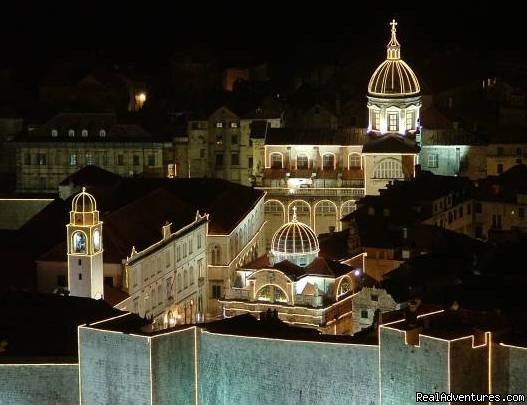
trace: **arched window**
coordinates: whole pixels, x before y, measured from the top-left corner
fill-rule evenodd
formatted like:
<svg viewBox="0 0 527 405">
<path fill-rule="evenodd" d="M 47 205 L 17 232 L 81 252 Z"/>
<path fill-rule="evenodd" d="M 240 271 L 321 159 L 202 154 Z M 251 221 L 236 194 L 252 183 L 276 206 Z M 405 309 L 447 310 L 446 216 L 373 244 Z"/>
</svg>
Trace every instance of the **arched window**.
<svg viewBox="0 0 527 405">
<path fill-rule="evenodd" d="M 333 170 L 335 167 L 335 157 L 333 154 L 327 153 L 323 155 L 323 170 Z"/>
<path fill-rule="evenodd" d="M 88 135 L 88 131 L 85 129 L 83 129 L 81 133 L 82 138 L 83 137 L 87 137 Z"/>
<path fill-rule="evenodd" d="M 361 165 L 361 158 L 360 154 L 356 153 L 353 153 L 348 156 L 349 161 L 349 167 L 352 168 L 360 167 Z"/>
<path fill-rule="evenodd" d="M 106 135 L 106 131 L 103 129 L 102 128 L 99 132 L 99 136 L 101 137 L 105 137 Z"/>
<path fill-rule="evenodd" d="M 72 249 L 73 253 L 79 253 L 83 254 L 86 253 L 86 236 L 83 232 L 79 231 L 77 231 L 73 233 L 72 238 Z"/>
<path fill-rule="evenodd" d="M 392 159 L 387 159 L 380 162 L 375 169 L 374 174 L 374 178 L 381 179 L 399 179 L 404 177 L 401 164 L 399 161 Z"/>
<path fill-rule="evenodd" d="M 271 161 L 271 167 L 274 168 L 282 168 L 283 166 L 283 159 L 282 154 L 275 152 L 270 155 Z"/>
<path fill-rule="evenodd" d="M 51 134 L 52 137 L 57 137 L 58 135 L 58 131 L 56 129 L 52 129 Z"/>
<path fill-rule="evenodd" d="M 219 246 L 216 245 L 211 248 L 211 263 L 212 265 L 216 265 L 220 263 L 221 259 L 221 252 Z"/>
<path fill-rule="evenodd" d="M 299 154 L 297 157 L 297 169 L 308 169 L 309 162 L 308 160 L 308 156 L 305 154 Z"/>
<path fill-rule="evenodd" d="M 188 270 L 184 270 L 184 288 L 187 288 L 189 284 L 188 283 L 189 279 L 188 281 Z"/>
<path fill-rule="evenodd" d="M 341 281 L 338 288 L 337 297 L 339 297 L 346 294 L 352 290 L 352 286 L 351 281 L 348 277 L 344 277 Z"/>
<path fill-rule="evenodd" d="M 68 136 L 73 137 L 75 136 L 75 131 L 72 129 L 71 128 L 68 132 Z"/>
<path fill-rule="evenodd" d="M 260 301 L 273 302 L 287 302 L 287 296 L 282 289 L 276 286 L 272 285 L 266 285 L 259 290 L 256 295 L 256 300 Z"/>
</svg>

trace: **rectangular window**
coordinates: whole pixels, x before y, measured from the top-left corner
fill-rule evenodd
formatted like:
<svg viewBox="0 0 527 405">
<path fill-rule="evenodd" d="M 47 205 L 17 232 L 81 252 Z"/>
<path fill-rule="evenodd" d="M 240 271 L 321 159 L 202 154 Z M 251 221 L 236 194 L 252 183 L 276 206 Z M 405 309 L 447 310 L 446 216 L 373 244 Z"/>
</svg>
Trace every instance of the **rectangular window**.
<svg viewBox="0 0 527 405">
<path fill-rule="evenodd" d="M 477 202 L 474 205 L 474 209 L 476 213 L 481 213 L 482 211 L 482 207 L 481 203 Z"/>
<path fill-rule="evenodd" d="M 221 286 L 219 285 L 212 285 L 212 297 L 217 299 L 221 298 Z"/>
<path fill-rule="evenodd" d="M 170 267 L 171 263 L 170 255 L 170 251 L 168 249 L 165 253 L 165 265 L 166 267 Z"/>
<path fill-rule="evenodd" d="M 133 165 L 135 166 L 139 166 L 140 164 L 140 159 L 138 155 L 134 155 L 133 158 Z"/>
<path fill-rule="evenodd" d="M 223 135 L 216 135 L 216 144 L 219 145 L 223 145 Z"/>
<path fill-rule="evenodd" d="M 251 169 L 253 168 L 253 157 L 248 157 L 248 168 Z"/>
<path fill-rule="evenodd" d="M 231 144 L 233 145 L 237 145 L 238 143 L 238 136 L 236 135 L 232 135 L 231 138 Z"/>
<path fill-rule="evenodd" d="M 230 128 L 237 128 L 239 127 L 239 123 L 237 121 L 233 121 L 231 122 L 230 123 Z"/>
<path fill-rule="evenodd" d="M 388 116 L 388 130 L 392 132 L 397 132 L 398 130 L 398 114 L 396 113 L 389 113 Z"/>
<path fill-rule="evenodd" d="M 205 158 L 205 149 L 200 149 L 200 158 Z"/>
<path fill-rule="evenodd" d="M 79 273 L 78 276 L 78 280 L 82 280 L 82 273 Z"/>
<path fill-rule="evenodd" d="M 411 130 L 415 129 L 415 112 L 413 111 L 407 111 L 406 114 L 406 128 L 407 130 Z"/>
<path fill-rule="evenodd" d="M 372 126 L 374 130 L 380 130 L 380 111 L 377 110 L 373 110 L 372 113 Z"/>
<path fill-rule="evenodd" d="M 239 165 L 239 154 L 237 153 L 233 153 L 231 156 L 231 164 L 234 165 Z"/>
<path fill-rule="evenodd" d="M 29 153 L 24 153 L 24 164 L 27 165 L 31 165 L 31 154 Z"/>
<path fill-rule="evenodd" d="M 47 163 L 47 155 L 43 153 L 39 153 L 38 156 L 38 164 L 41 165 L 46 165 Z"/>
<path fill-rule="evenodd" d="M 223 154 L 217 154 L 216 157 L 216 166 L 222 166 L 223 164 Z"/>
<path fill-rule="evenodd" d="M 124 156 L 122 154 L 118 154 L 117 157 L 117 165 L 121 166 L 124 165 Z"/>
<path fill-rule="evenodd" d="M 378 300 L 378 295 L 376 294 L 371 294 L 371 300 L 377 302 Z"/>
<path fill-rule="evenodd" d="M 224 126 L 225 126 L 223 121 L 217 121 L 216 124 L 216 128 L 224 128 Z"/>
<path fill-rule="evenodd" d="M 148 154 L 148 166 L 150 166 L 151 167 L 156 165 L 156 156 L 154 154 L 150 154 L 149 156 Z"/>
<path fill-rule="evenodd" d="M 428 157 L 428 167 L 433 168 L 437 168 L 438 166 L 438 154 L 429 154 Z"/>
<path fill-rule="evenodd" d="M 86 164 L 89 165 L 93 165 L 94 163 L 94 159 L 92 154 L 90 153 L 86 153 L 85 157 L 86 161 Z"/>
<path fill-rule="evenodd" d="M 492 227 L 497 229 L 501 229 L 502 221 L 501 215 L 493 214 L 492 217 Z"/>
<path fill-rule="evenodd" d="M 201 235 L 198 235 L 197 238 L 197 248 L 200 249 L 201 249 L 201 244 L 202 242 Z"/>
<path fill-rule="evenodd" d="M 104 279 L 104 285 L 106 286 L 113 287 L 113 277 L 111 276 L 105 276 Z"/>
<path fill-rule="evenodd" d="M 368 311 L 366 310 L 361 310 L 361 318 L 366 319 L 368 318 Z"/>
<path fill-rule="evenodd" d="M 502 174 L 503 172 L 503 164 L 499 163 L 501 164 L 497 164 L 497 172 L 498 174 Z"/>
<path fill-rule="evenodd" d="M 73 153 L 71 154 L 70 155 L 70 166 L 76 166 L 77 164 L 77 154 Z"/>
</svg>

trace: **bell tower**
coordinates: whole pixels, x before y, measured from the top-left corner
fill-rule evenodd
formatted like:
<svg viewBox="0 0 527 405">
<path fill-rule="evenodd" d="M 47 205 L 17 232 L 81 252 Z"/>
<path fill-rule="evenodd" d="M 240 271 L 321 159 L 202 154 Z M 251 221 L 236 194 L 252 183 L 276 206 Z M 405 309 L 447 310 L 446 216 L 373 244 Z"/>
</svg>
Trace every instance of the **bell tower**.
<svg viewBox="0 0 527 405">
<path fill-rule="evenodd" d="M 102 232 L 102 223 L 99 219 L 95 198 L 83 187 L 81 192 L 72 199 L 72 208 L 70 212 L 70 221 L 67 227 L 68 283 L 71 296 L 89 297 L 102 300 L 104 292 L 103 259 Z"/>
</svg>

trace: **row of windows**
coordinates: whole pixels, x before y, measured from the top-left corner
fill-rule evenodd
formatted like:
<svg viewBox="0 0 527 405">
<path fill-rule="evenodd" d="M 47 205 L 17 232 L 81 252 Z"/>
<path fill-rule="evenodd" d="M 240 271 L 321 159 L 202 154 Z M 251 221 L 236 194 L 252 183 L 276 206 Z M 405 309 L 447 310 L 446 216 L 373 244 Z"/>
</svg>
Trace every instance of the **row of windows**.
<svg viewBox="0 0 527 405">
<path fill-rule="evenodd" d="M 217 134 L 216 137 L 216 144 L 219 145 L 223 145 L 224 143 L 224 135 L 222 134 Z M 233 134 L 232 136 L 231 134 L 231 145 L 238 145 L 239 143 L 239 137 L 237 134 Z M 252 147 L 253 142 L 250 138 L 249 143 L 249 147 Z"/>
<path fill-rule="evenodd" d="M 497 155 L 499 156 L 503 156 L 505 153 L 504 147 L 500 146 L 498 146 L 497 149 Z M 518 156 L 522 156 L 523 152 L 522 148 L 520 147 L 516 147 L 515 150 L 515 154 Z"/>
<path fill-rule="evenodd" d="M 231 121 L 227 123 L 226 121 L 217 121 L 215 126 L 217 127 L 215 128 L 228 128 L 226 127 L 233 128 L 239 128 L 239 122 L 237 121 Z"/>
<path fill-rule="evenodd" d="M 399 112 L 388 112 L 387 117 L 387 127 L 388 131 L 393 132 L 399 131 Z M 407 111 L 405 117 L 406 130 L 415 130 L 416 115 L 416 111 Z M 376 130 L 380 130 L 380 110 L 372 110 L 371 123 L 372 121 L 372 129 Z"/>
<path fill-rule="evenodd" d="M 323 170 L 333 170 L 335 167 L 335 155 L 332 153 L 326 153 L 322 155 Z M 296 158 L 296 169 L 309 169 L 309 158 L 307 154 L 298 154 Z M 273 152 L 270 156 L 272 168 L 283 168 L 283 155 L 277 152 Z M 361 167 L 361 158 L 360 154 L 355 153 L 348 155 L 348 161 L 349 167 Z"/>
<path fill-rule="evenodd" d="M 64 164 L 63 158 L 64 158 L 62 154 L 58 152 L 55 153 L 55 158 L 53 163 L 49 162 L 47 153 L 40 153 L 32 154 L 28 152 L 24 154 L 23 161 L 24 165 L 48 165 L 48 162 L 52 164 L 59 165 Z M 109 160 L 108 155 L 104 152 L 97 152 L 93 153 L 84 153 L 84 161 L 86 165 L 92 165 L 97 164 L 105 166 L 109 166 Z M 77 153 L 69 153 L 68 158 L 68 164 L 71 166 L 76 166 L 80 164 L 80 160 L 83 154 Z M 146 155 L 146 162 L 148 166 L 156 166 L 157 162 L 156 155 L 152 154 Z M 122 153 L 115 155 L 115 164 L 119 166 L 125 166 L 125 157 Z M 132 166 L 141 166 L 141 157 L 138 155 L 132 155 Z"/>
<path fill-rule="evenodd" d="M 106 136 L 106 130 L 102 129 L 98 130 L 98 134 L 101 138 Z M 52 129 L 51 131 L 51 135 L 52 137 L 56 137 L 60 134 L 59 133 L 57 129 Z M 71 137 L 75 137 L 76 133 L 74 129 L 70 129 L 69 131 L 68 129 L 68 136 Z M 81 129 L 81 136 L 84 137 L 88 137 L 89 133 L 87 129 L 83 129 L 82 131 Z"/>
<path fill-rule="evenodd" d="M 383 161 L 377 165 L 374 171 L 374 178 L 381 179 L 399 179 L 404 178 L 404 176 L 401 163 L 399 161 L 391 159 L 387 159 Z"/>
</svg>

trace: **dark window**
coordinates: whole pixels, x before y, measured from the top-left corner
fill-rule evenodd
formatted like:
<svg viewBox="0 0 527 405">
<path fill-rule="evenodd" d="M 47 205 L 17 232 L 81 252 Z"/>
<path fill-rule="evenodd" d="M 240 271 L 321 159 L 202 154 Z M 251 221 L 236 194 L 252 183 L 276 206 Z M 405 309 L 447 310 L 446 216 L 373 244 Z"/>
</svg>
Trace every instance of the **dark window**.
<svg viewBox="0 0 527 405">
<path fill-rule="evenodd" d="M 238 136 L 236 135 L 232 135 L 231 140 L 231 144 L 236 145 L 238 144 Z"/>
<path fill-rule="evenodd" d="M 497 167 L 497 173 L 499 174 L 503 173 L 503 164 L 498 164 Z"/>
<path fill-rule="evenodd" d="M 223 154 L 217 154 L 216 157 L 216 166 L 222 166 L 223 164 Z"/>
<path fill-rule="evenodd" d="M 156 164 L 156 158 L 154 154 L 150 154 L 149 156 L 148 154 L 148 166 L 155 166 Z"/>
<path fill-rule="evenodd" d="M 501 215 L 492 214 L 492 227 L 497 229 L 501 229 L 502 221 L 502 219 Z"/>
<path fill-rule="evenodd" d="M 82 280 L 82 273 L 79 273 L 78 275 L 78 279 L 81 280 Z"/>
<path fill-rule="evenodd" d="M 459 216 L 460 218 L 463 217 L 464 213 L 463 212 L 463 206 L 460 206 L 458 210 L 459 212 Z"/>
<path fill-rule="evenodd" d="M 31 154 L 29 153 L 25 153 L 24 156 L 24 164 L 27 165 L 31 165 Z"/>
<path fill-rule="evenodd" d="M 78 259 L 78 266 L 81 266 L 82 264 L 82 263 L 81 259 Z"/>
<path fill-rule="evenodd" d="M 67 286 L 66 277 L 65 275 L 58 275 L 57 278 L 57 285 L 60 287 L 65 287 Z"/>
<path fill-rule="evenodd" d="M 117 165 L 121 166 L 124 165 L 124 156 L 122 154 L 118 154 L 117 157 Z"/>
<path fill-rule="evenodd" d="M 212 296 L 217 299 L 221 298 L 221 286 L 219 285 L 212 285 Z"/>
<path fill-rule="evenodd" d="M 251 138 L 249 141 L 249 146 L 252 147 L 253 145 L 253 141 Z"/>
<path fill-rule="evenodd" d="M 46 154 L 40 153 L 38 155 L 38 164 L 41 165 L 46 165 L 47 163 L 47 158 Z"/>
<path fill-rule="evenodd" d="M 361 318 L 368 318 L 368 311 L 366 310 L 361 310 Z"/>
<path fill-rule="evenodd" d="M 524 218 L 525 214 L 523 206 L 522 208 L 521 206 L 518 210 L 518 214 L 520 218 Z"/>
<path fill-rule="evenodd" d="M 516 155 L 521 156 L 522 154 L 522 149 L 523 148 L 519 147 L 517 148 L 516 149 Z"/>
<path fill-rule="evenodd" d="M 477 225 L 475 228 L 475 237 L 478 238 L 482 238 L 482 227 L 481 225 Z"/>
<path fill-rule="evenodd" d="M 474 205 L 474 209 L 476 213 L 481 213 L 482 211 L 482 207 L 481 203 L 477 202 Z"/>
<path fill-rule="evenodd" d="M 233 153 L 231 156 L 231 164 L 234 165 L 239 165 L 239 154 L 237 153 Z"/>
<path fill-rule="evenodd" d="M 377 302 L 378 300 L 378 295 L 376 294 L 371 294 L 371 300 Z"/>
<path fill-rule="evenodd" d="M 140 161 L 139 156 L 135 155 L 133 157 L 133 164 L 134 166 L 138 166 L 140 164 L 139 161 Z"/>
<path fill-rule="evenodd" d="M 253 167 L 253 157 L 249 157 L 248 160 L 248 165 L 249 169 L 252 169 Z"/>
<path fill-rule="evenodd" d="M 205 158 L 205 149 L 200 149 L 200 158 Z"/>
<path fill-rule="evenodd" d="M 113 287 L 113 277 L 109 276 L 105 276 L 104 279 L 104 285 L 107 286 Z"/>
<path fill-rule="evenodd" d="M 469 202 L 467 205 L 467 214 L 470 215 L 471 213 L 471 205 Z"/>
</svg>

